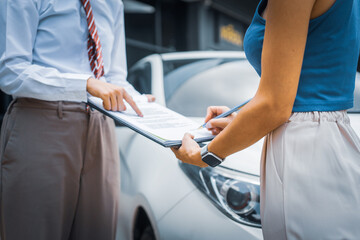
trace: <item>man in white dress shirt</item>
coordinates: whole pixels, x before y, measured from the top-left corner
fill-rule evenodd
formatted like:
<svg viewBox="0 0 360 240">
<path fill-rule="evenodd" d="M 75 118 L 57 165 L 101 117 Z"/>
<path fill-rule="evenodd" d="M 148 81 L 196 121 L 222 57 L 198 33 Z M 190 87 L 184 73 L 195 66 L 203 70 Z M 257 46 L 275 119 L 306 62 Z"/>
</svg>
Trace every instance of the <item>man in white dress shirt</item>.
<svg viewBox="0 0 360 240">
<path fill-rule="evenodd" d="M 15 98 L 9 107 L 2 126 L 0 153 L 1 160 L 0 171 L 0 231 L 2 240 L 11 240 L 102 239 L 115 239 L 117 219 L 117 206 L 119 186 L 119 160 L 113 121 L 86 106 L 88 93 L 103 99 L 105 108 L 109 110 L 124 110 L 124 99 L 141 115 L 131 96 L 140 95 L 126 80 L 127 73 L 125 47 L 123 5 L 121 0 L 90 1 L 94 18 L 101 44 L 104 75 L 97 79 L 90 68 L 87 43 L 89 35 L 87 16 L 83 4 L 80 0 L 1 0 L 0 5 L 0 89 Z"/>
</svg>

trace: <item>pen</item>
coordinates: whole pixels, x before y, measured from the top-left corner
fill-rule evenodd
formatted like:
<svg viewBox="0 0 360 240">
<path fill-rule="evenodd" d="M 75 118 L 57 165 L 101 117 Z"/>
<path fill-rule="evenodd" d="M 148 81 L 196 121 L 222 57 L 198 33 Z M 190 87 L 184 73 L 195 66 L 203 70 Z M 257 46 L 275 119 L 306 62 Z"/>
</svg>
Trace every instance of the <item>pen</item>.
<svg viewBox="0 0 360 240">
<path fill-rule="evenodd" d="M 217 119 L 226 117 L 230 115 L 234 112 L 238 111 L 240 109 L 250 101 L 251 99 L 248 100 L 240 104 L 226 112 L 223 113 L 211 119 Z M 201 128 L 205 128 L 205 127 L 207 123 L 206 121 L 204 124 L 199 127 L 199 129 Z"/>
</svg>

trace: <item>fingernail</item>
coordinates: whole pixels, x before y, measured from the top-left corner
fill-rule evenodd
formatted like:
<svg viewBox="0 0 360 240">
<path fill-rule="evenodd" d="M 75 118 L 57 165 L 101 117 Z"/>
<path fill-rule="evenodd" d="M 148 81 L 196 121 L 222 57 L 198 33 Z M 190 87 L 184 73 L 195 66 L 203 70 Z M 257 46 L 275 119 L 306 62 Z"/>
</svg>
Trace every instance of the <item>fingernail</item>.
<svg viewBox="0 0 360 240">
<path fill-rule="evenodd" d="M 207 122 L 205 126 L 208 130 L 209 129 L 213 127 L 212 126 L 210 122 Z"/>
</svg>

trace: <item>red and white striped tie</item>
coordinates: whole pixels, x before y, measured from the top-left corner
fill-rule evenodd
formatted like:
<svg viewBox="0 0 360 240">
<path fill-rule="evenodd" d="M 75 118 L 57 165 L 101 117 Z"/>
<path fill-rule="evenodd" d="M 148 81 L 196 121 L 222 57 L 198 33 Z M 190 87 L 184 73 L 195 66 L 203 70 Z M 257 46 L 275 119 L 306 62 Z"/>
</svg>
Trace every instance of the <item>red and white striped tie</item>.
<svg viewBox="0 0 360 240">
<path fill-rule="evenodd" d="M 102 49 L 100 41 L 95 23 L 95 21 L 92 10 L 89 0 L 81 0 L 82 3 L 84 7 L 87 18 L 87 19 L 89 34 L 87 46 L 88 46 L 88 55 L 91 69 L 97 79 L 104 75 L 104 67 L 103 62 Z"/>
</svg>

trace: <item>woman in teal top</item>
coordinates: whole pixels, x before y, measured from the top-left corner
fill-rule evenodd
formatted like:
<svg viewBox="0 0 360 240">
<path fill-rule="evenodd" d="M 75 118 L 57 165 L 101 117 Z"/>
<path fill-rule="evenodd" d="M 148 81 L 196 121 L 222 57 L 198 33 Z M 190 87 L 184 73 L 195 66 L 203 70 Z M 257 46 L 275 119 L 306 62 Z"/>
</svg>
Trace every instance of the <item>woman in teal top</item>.
<svg viewBox="0 0 360 240">
<path fill-rule="evenodd" d="M 261 77 L 259 88 L 253 99 L 238 113 L 222 119 L 210 120 L 228 109 L 221 107 L 209 107 L 205 121 L 209 121 L 207 126 L 216 136 L 207 147 L 209 152 L 222 159 L 249 146 L 266 135 L 261 165 L 261 212 L 264 239 L 360 239 L 360 140 L 351 127 L 346 112 L 353 104 L 353 95 L 357 62 L 360 52 L 360 0 L 261 0 L 245 37 L 244 46 L 247 57 Z M 203 167 L 208 166 L 202 160 L 200 147 L 193 141 L 191 135 L 186 134 L 179 149 L 172 149 L 176 156 L 185 162 Z"/>
</svg>

